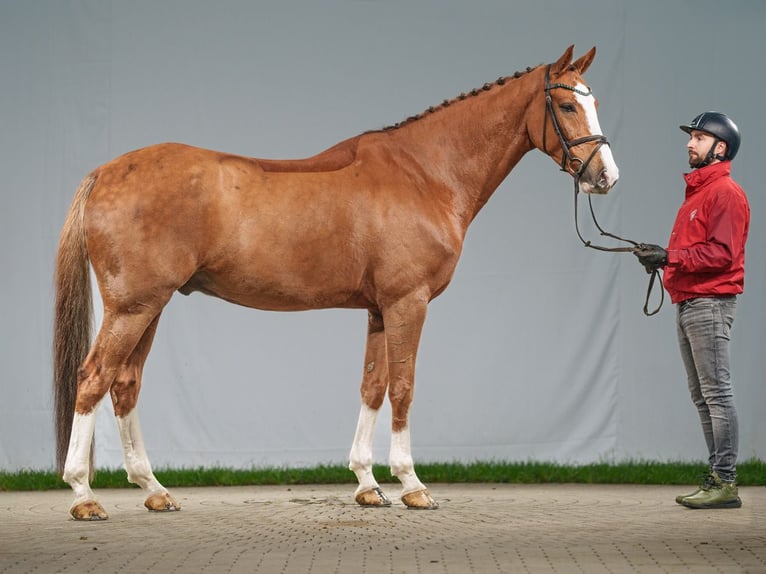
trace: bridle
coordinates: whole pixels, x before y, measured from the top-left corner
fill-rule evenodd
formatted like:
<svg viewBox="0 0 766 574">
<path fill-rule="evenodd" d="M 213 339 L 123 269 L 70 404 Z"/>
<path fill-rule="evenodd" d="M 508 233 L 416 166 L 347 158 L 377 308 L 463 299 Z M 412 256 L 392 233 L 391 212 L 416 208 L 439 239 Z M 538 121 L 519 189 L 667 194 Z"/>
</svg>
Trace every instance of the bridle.
<svg viewBox="0 0 766 574">
<path fill-rule="evenodd" d="M 560 125 L 552 102 L 551 91 L 555 89 L 565 89 L 584 96 L 592 95 L 592 90 L 583 91 L 574 86 L 562 83 L 550 84 L 550 71 L 551 65 L 547 65 L 545 76 L 545 98 L 546 106 L 543 124 L 543 151 L 548 154 L 546 138 L 548 118 L 550 116 L 553 129 L 558 137 L 562 152 L 560 169 L 571 174 L 574 180 L 574 214 L 576 234 L 585 247 L 606 252 L 634 252 L 642 246 L 637 242 L 606 231 L 600 225 L 595 215 L 590 194 L 587 195 L 592 219 L 601 236 L 610 238 L 632 245 L 620 247 L 610 247 L 594 244 L 583 237 L 579 228 L 578 217 L 578 196 L 580 192 L 580 179 L 587 169 L 590 163 L 603 145 L 610 145 L 605 135 L 590 135 L 571 140 L 567 140 Z M 662 277 L 659 269 L 652 269 L 643 309 L 644 315 L 651 316 L 658 313 L 664 302 L 664 289 L 662 285 Z M 583 160 L 572 154 L 572 148 L 582 144 L 597 142 L 587 159 Z M 649 300 L 656 280 L 659 280 L 661 295 L 660 304 L 652 311 L 648 310 Z M 577 169 L 573 168 L 576 164 L 580 165 Z"/>
<path fill-rule="evenodd" d="M 592 159 L 604 144 L 609 145 L 607 138 L 603 135 L 591 135 L 571 140 L 565 138 L 554 109 L 550 92 L 558 88 L 568 90 L 583 96 L 593 95 L 590 89 L 586 92 L 567 84 L 560 83 L 550 84 L 550 66 L 548 64 L 545 75 L 545 89 L 546 108 L 543 126 L 543 151 L 548 154 L 546 138 L 548 117 L 550 116 L 554 130 L 558 136 L 562 150 L 561 170 L 570 172 L 577 180 L 584 173 Z M 587 159 L 583 161 L 572 154 L 571 149 L 577 146 L 588 142 L 598 142 Z M 573 166 L 575 162 L 579 163 L 579 167 L 576 171 Z"/>
</svg>

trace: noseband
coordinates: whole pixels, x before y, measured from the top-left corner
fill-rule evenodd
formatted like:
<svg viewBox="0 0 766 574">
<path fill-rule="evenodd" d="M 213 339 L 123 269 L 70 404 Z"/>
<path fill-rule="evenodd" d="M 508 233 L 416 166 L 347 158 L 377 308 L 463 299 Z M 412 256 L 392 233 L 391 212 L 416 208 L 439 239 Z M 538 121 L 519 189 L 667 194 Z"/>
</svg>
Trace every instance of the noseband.
<svg viewBox="0 0 766 574">
<path fill-rule="evenodd" d="M 631 247 L 609 247 L 593 244 L 590 240 L 585 240 L 580 231 L 578 220 L 578 197 L 580 190 L 580 179 L 587 169 L 592 160 L 604 144 L 609 145 L 607 138 L 603 135 L 591 135 L 571 140 L 567 140 L 563 133 L 552 102 L 551 91 L 555 89 L 566 89 L 583 96 L 592 95 L 592 90 L 583 91 L 571 85 L 560 83 L 550 84 L 550 65 L 548 65 L 545 74 L 545 95 L 546 107 L 543 125 L 543 151 L 548 154 L 546 138 L 548 117 L 550 116 L 552 125 L 559 140 L 562 151 L 560 169 L 571 174 L 574 180 L 574 215 L 576 232 L 578 237 L 585 247 L 608 252 L 635 252 L 639 247 L 639 243 L 606 231 L 601 227 L 595 215 L 590 194 L 587 195 L 592 219 L 601 236 L 608 237 L 631 245 Z M 656 269 L 651 272 L 649 284 L 643 309 L 644 315 L 651 316 L 658 313 L 664 302 L 664 289 L 660 269 Z M 597 142 L 592 151 L 585 161 L 573 155 L 572 148 L 582 144 L 592 142 Z M 660 302 L 656 309 L 650 312 L 647 307 L 656 279 L 659 279 L 661 295 Z M 578 168 L 574 169 L 575 163 L 579 164 Z"/>
</svg>

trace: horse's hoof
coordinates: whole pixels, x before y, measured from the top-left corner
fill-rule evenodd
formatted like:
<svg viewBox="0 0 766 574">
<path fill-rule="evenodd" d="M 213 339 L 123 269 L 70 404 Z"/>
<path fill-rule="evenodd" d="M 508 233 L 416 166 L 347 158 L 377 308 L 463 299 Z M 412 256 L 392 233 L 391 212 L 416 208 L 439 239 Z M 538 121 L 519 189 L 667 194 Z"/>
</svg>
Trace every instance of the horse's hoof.
<svg viewBox="0 0 766 574">
<path fill-rule="evenodd" d="M 181 509 L 180 505 L 177 503 L 169 493 L 168 492 L 155 494 L 147 498 L 144 504 L 148 510 L 158 512 L 164 512 L 177 511 Z"/>
<path fill-rule="evenodd" d="M 363 506 L 386 507 L 391 506 L 391 501 L 382 491 L 379 487 L 376 487 L 371 489 L 361 492 L 356 495 L 355 500 L 359 505 Z"/>
<path fill-rule="evenodd" d="M 70 510 L 70 514 L 75 520 L 82 521 L 99 521 L 108 519 L 108 515 L 102 506 L 97 501 L 90 500 L 73 506 Z"/>
<path fill-rule="evenodd" d="M 431 496 L 427 489 L 423 489 L 421 490 L 408 493 L 402 496 L 402 501 L 408 508 L 412 509 L 433 510 L 437 509 L 439 505 Z"/>
</svg>

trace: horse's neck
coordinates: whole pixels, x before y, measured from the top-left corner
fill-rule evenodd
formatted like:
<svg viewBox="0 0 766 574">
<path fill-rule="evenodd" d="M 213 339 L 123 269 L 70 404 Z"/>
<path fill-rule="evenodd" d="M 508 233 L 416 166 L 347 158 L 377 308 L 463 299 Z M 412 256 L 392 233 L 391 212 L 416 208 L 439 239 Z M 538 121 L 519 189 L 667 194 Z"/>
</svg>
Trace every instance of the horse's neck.
<svg viewBox="0 0 766 574">
<path fill-rule="evenodd" d="M 525 82 L 534 78 L 523 77 L 502 86 L 496 85 L 489 90 L 453 103 L 449 106 L 401 128 L 397 138 L 410 156 L 414 157 L 424 171 L 430 175 L 436 189 L 448 195 L 448 199 L 466 228 L 512 169 L 533 146 L 527 133 L 525 116 L 533 96 Z"/>
</svg>

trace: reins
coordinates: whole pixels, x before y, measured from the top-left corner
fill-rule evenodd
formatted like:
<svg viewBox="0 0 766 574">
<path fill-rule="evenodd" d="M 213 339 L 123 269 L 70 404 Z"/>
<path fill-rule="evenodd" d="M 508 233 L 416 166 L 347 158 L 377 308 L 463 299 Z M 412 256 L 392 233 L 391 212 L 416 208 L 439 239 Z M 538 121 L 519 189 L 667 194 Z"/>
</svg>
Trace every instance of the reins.
<svg viewBox="0 0 766 574">
<path fill-rule="evenodd" d="M 562 150 L 561 170 L 570 172 L 574 180 L 574 215 L 576 234 L 585 247 L 605 252 L 634 252 L 640 248 L 640 244 L 633 240 L 624 238 L 604 230 L 597 220 L 590 195 L 588 194 L 589 207 L 592 219 L 601 236 L 610 238 L 632 245 L 619 247 L 609 247 L 595 244 L 584 238 L 579 228 L 578 205 L 578 198 L 580 191 L 580 178 L 587 168 L 592 159 L 604 144 L 609 145 L 607 138 L 603 135 L 591 135 L 568 141 L 564 135 L 557 118 L 550 94 L 551 90 L 558 88 L 566 89 L 578 94 L 586 96 L 593 94 L 589 88 L 587 93 L 573 86 L 561 83 L 550 84 L 550 65 L 546 67 L 545 82 L 545 89 L 546 109 L 543 126 L 543 150 L 547 153 L 546 137 L 548 116 L 550 115 L 553 127 L 559 139 Z M 643 308 L 645 316 L 653 316 L 659 312 L 664 302 L 664 289 L 660 269 L 652 269 Z M 586 160 L 584 161 L 572 155 L 571 149 L 582 143 L 596 142 L 597 144 Z M 658 306 L 653 311 L 649 311 L 649 303 L 654 286 L 659 279 L 661 297 Z M 576 161 L 579 165 L 578 169 L 573 169 Z"/>
<path fill-rule="evenodd" d="M 585 240 L 580 231 L 578 220 L 578 196 L 580 191 L 579 180 L 579 173 L 574 176 L 574 213 L 576 233 L 578 237 L 585 247 L 606 252 L 627 252 L 632 253 L 640 248 L 640 244 L 633 240 L 624 238 L 612 233 L 606 231 L 602 228 L 597 219 L 593 208 L 591 196 L 592 195 L 588 194 L 588 202 L 592 220 L 599 232 L 601 236 L 608 237 L 623 242 L 631 244 L 631 247 L 626 246 L 620 247 L 610 247 L 594 244 L 589 240 Z M 643 311 L 646 316 L 653 316 L 659 312 L 664 302 L 665 295 L 661 272 L 659 269 L 653 269 L 650 276 L 649 283 L 647 288 Z M 649 304 L 654 285 L 659 280 L 660 290 L 660 301 L 657 307 L 653 310 L 649 311 Z"/>
</svg>

